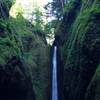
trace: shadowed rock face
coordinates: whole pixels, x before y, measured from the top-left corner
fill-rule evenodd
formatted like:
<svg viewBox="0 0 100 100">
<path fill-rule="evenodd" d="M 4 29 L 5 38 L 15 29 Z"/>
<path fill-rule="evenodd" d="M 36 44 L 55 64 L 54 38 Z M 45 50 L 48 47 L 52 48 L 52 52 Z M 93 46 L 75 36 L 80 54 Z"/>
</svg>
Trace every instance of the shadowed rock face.
<svg viewBox="0 0 100 100">
<path fill-rule="evenodd" d="M 64 100 L 99 100 L 100 98 L 100 96 L 97 94 L 100 94 L 100 88 L 98 84 L 100 84 L 100 78 L 99 71 L 97 71 L 99 63 L 100 63 L 100 18 L 97 16 L 100 16 L 100 1 L 98 0 L 88 0 L 88 2 L 84 1 L 82 1 L 82 5 L 81 5 L 80 9 L 70 9 L 64 14 L 66 15 L 62 21 L 63 21 L 59 26 L 58 30 L 56 34 L 56 38 L 55 43 L 59 45 L 61 47 L 59 48 L 61 51 L 61 61 L 62 59 L 64 66 L 63 76 L 64 75 L 63 83 L 64 81 L 63 86 Z M 70 18 L 67 16 L 71 13 L 69 12 L 74 12 L 72 15 L 72 16 L 76 16 L 74 18 L 71 23 L 71 21 Z M 69 19 L 70 21 L 68 24 L 65 20 L 67 20 Z M 74 15 L 76 14 L 74 13 L 77 12 L 77 16 Z M 75 0 L 81 3 L 81 1 Z M 73 5 L 74 7 L 74 2 Z"/>
<path fill-rule="evenodd" d="M 0 99 L 3 100 L 8 100 L 6 99 L 11 100 L 35 100 L 35 95 L 33 89 L 32 90 L 32 85 L 31 80 L 30 80 L 25 72 L 25 67 L 24 69 L 25 65 L 24 67 L 23 64 L 19 58 L 15 57 L 13 57 L 13 58 L 9 60 L 7 64 L 4 66 L 0 66 Z"/>
<path fill-rule="evenodd" d="M 0 100 L 35 100 L 35 98 L 36 96 L 36 100 L 46 100 L 48 99 L 50 95 L 49 94 L 50 90 L 49 89 L 50 87 L 49 82 L 50 84 L 49 75 L 49 50 L 46 41 L 45 37 L 42 32 L 34 31 L 34 27 L 28 20 L 24 19 L 22 15 L 20 14 L 15 18 L 9 17 L 9 10 L 12 5 L 12 2 L 10 2 L 14 0 L 0 0 Z"/>
<path fill-rule="evenodd" d="M 28 72 L 27 74 L 27 70 L 25 70 L 26 66 L 24 63 L 25 63 L 19 56 L 19 54 L 16 55 L 11 49 L 12 52 L 9 52 L 12 47 L 11 45 L 11 41 L 7 40 L 6 39 L 6 38 L 10 38 L 12 40 L 10 37 L 12 33 L 11 32 L 9 37 L 8 32 L 10 30 L 6 30 L 8 29 L 7 22 L 8 19 L 9 21 L 9 13 L 10 7 L 11 7 L 13 2 L 8 0 L 0 0 L 0 54 L 1 52 L 0 57 L 0 100 L 35 100 L 35 95 L 33 89 L 32 82 L 30 78 Z M 17 54 L 16 49 L 15 51 L 13 47 L 13 49 Z M 17 47 L 16 43 L 15 46 Z M 4 33 L 6 32 L 7 34 Z M 15 41 L 14 38 L 13 40 Z M 10 49 L 7 49 L 8 48 Z M 10 53 L 7 53 L 8 52 Z"/>
<path fill-rule="evenodd" d="M 14 0 L 1 0 L 0 3 L 0 18 L 3 17 L 3 18 L 7 18 L 9 15 L 9 11 L 11 7 L 14 2 Z"/>
</svg>

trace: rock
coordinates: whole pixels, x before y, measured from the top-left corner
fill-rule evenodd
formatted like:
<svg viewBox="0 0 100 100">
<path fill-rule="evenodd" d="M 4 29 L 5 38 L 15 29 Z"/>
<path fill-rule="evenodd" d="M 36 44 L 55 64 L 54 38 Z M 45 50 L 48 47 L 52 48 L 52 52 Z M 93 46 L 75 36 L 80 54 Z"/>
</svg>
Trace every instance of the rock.
<svg viewBox="0 0 100 100">
<path fill-rule="evenodd" d="M 97 69 L 88 87 L 87 90 L 85 97 L 85 100 L 100 100 L 100 84 L 99 86 L 100 82 L 100 64 L 97 68 Z"/>
<path fill-rule="evenodd" d="M 75 4 L 73 0 L 73 2 L 72 6 L 69 7 L 68 12 L 67 10 L 63 18 L 62 22 L 58 27 L 55 34 L 56 34 L 56 38 L 55 43 L 59 45 L 62 57 L 61 55 L 61 59 L 63 62 L 64 66 L 64 76 L 63 85 L 64 89 L 63 93 L 64 97 L 64 100 L 84 100 L 85 98 L 85 95 L 88 87 L 91 83 L 91 81 L 98 67 L 98 65 L 100 61 L 100 20 L 98 17 L 100 14 L 100 4 L 99 6 L 100 1 L 98 0 L 88 0 L 88 2 L 84 1 L 77 0 L 79 6 L 79 2 L 81 4 L 77 10 L 76 2 Z M 89 92 L 90 95 L 86 97 L 90 99 L 85 99 L 87 100 L 96 100 L 96 96 L 95 99 L 92 99 L 92 97 L 97 95 L 97 100 L 99 100 L 98 92 L 95 92 L 95 90 L 98 86 L 98 85 L 96 86 L 91 86 L 91 90 L 96 93 L 93 96 L 92 92 Z M 71 19 L 67 16 L 69 15 L 72 16 Z M 76 8 L 74 9 L 69 9 L 71 8 Z M 100 84 L 99 82 L 98 80 L 98 84 Z M 71 13 L 72 15 L 69 14 Z M 75 18 L 72 18 L 73 17 Z M 99 92 L 99 89 L 98 90 Z"/>
<path fill-rule="evenodd" d="M 6 99 L 11 100 L 35 100 L 35 96 L 34 92 L 32 88 L 33 87 L 31 81 L 28 77 L 24 70 L 25 66 L 23 66 L 23 64 L 20 59 L 21 58 L 15 57 L 13 57 L 13 58 L 9 60 L 7 64 L 4 66 L 0 66 L 0 99 L 3 100 L 8 100 Z"/>
<path fill-rule="evenodd" d="M 50 92 L 50 78 L 49 73 L 50 68 L 49 63 L 49 48 L 47 45 L 44 33 L 39 31 L 35 32 L 34 31 L 34 26 L 20 14 L 17 15 L 16 18 L 13 18 L 9 16 L 9 12 L 11 5 L 12 7 L 13 2 L 12 1 L 14 0 L 0 0 L 0 100 L 35 100 L 36 97 L 36 100 L 48 100 L 46 99 L 50 96 L 46 94 Z"/>
</svg>

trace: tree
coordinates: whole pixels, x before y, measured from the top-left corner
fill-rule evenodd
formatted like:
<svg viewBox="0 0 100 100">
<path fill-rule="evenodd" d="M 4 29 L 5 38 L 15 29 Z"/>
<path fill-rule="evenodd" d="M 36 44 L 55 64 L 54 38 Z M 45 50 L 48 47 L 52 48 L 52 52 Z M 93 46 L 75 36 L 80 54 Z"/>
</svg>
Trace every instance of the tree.
<svg viewBox="0 0 100 100">
<path fill-rule="evenodd" d="M 35 31 L 39 30 L 38 31 L 44 30 L 43 29 L 43 25 L 42 12 L 37 8 L 36 7 L 35 12 L 33 12 L 34 27 Z"/>
<path fill-rule="evenodd" d="M 49 17 L 54 16 L 55 18 L 59 18 L 60 15 L 59 10 L 60 9 L 61 11 L 61 5 L 59 6 L 59 2 L 58 4 L 56 1 L 52 1 L 54 2 L 48 3 L 45 7 L 45 8 L 47 11 L 48 16 L 51 16 Z M 59 7 L 58 9 L 58 5 Z M 48 12 L 49 12 L 49 13 L 48 14 Z"/>
<path fill-rule="evenodd" d="M 49 3 L 45 6 L 45 10 L 46 8 L 47 12 L 50 12 L 48 13 L 53 15 L 51 16 L 56 16 L 54 17 L 58 19 L 58 20 L 62 17 L 64 10 L 65 5 L 67 4 L 69 0 L 53 0 L 53 2 Z"/>
</svg>

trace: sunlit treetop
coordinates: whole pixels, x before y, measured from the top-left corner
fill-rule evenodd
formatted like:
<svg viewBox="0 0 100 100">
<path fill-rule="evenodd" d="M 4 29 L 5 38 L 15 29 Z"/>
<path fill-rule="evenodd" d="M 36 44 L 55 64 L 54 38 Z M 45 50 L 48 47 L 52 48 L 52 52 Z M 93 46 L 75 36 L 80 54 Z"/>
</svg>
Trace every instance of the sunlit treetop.
<svg viewBox="0 0 100 100">
<path fill-rule="evenodd" d="M 27 13 L 27 14 L 31 13 L 31 12 L 34 8 L 34 7 L 33 3 L 34 5 L 33 0 L 27 0 L 29 1 L 25 0 L 16 0 L 16 2 L 12 7 L 10 11 L 10 15 L 13 17 L 16 17 L 18 13 L 23 13 L 21 14 Z"/>
<path fill-rule="evenodd" d="M 44 12 L 44 7 L 43 9 L 44 5 L 46 5 L 49 1 L 53 1 L 51 0 L 16 0 L 16 2 L 12 7 L 10 11 L 10 15 L 13 17 L 17 17 L 15 16 L 19 13 L 24 13 L 22 14 L 26 17 L 30 17 L 28 16 L 33 12 L 35 8 L 37 8 L 41 9 L 42 12 Z"/>
</svg>

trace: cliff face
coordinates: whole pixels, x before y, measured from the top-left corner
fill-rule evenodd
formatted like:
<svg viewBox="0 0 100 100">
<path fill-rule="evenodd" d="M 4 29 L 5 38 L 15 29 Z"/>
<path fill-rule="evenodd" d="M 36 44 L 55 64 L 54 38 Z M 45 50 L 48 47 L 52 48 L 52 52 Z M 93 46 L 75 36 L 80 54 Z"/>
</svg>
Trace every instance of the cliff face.
<svg viewBox="0 0 100 100">
<path fill-rule="evenodd" d="M 49 49 L 46 43 L 45 37 L 44 37 L 43 33 L 39 32 L 35 32 L 34 29 L 33 25 L 22 17 L 23 16 L 19 14 L 15 19 L 10 17 L 9 14 L 10 7 L 12 6 L 13 2 L 11 2 L 8 0 L 4 0 L 0 1 L 0 99 L 3 100 L 46 100 L 49 95 L 47 97 L 47 95 L 49 91 L 49 58 Z"/>
<path fill-rule="evenodd" d="M 62 57 L 61 58 L 63 62 L 64 66 L 64 79 L 63 83 L 64 93 L 64 100 L 99 100 L 100 98 L 99 93 L 100 95 L 100 85 L 99 87 L 100 81 L 99 69 L 100 57 L 100 1 L 98 0 L 87 0 L 89 1 L 83 0 L 74 0 L 71 4 L 67 4 L 69 5 L 68 8 L 67 8 L 62 21 L 56 30 L 56 43 L 58 43 L 60 47 Z"/>
</svg>

